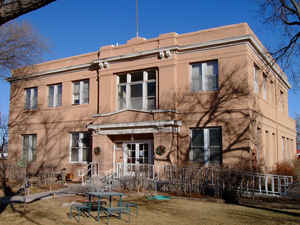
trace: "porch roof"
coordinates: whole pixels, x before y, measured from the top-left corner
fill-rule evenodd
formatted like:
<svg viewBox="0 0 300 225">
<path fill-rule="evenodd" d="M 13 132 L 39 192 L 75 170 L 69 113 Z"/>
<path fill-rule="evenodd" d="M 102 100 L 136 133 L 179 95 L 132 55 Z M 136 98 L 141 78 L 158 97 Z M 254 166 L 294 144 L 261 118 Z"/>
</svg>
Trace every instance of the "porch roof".
<svg viewBox="0 0 300 225">
<path fill-rule="evenodd" d="M 140 122 L 120 123 L 98 124 L 94 124 L 88 125 L 87 129 L 91 129 L 93 130 L 98 134 L 110 135 L 125 134 L 131 134 L 148 133 L 169 132 L 173 132 L 175 127 L 175 132 L 178 132 L 180 126 L 182 126 L 182 122 L 177 120 L 159 120 L 155 121 L 144 121 Z"/>
</svg>

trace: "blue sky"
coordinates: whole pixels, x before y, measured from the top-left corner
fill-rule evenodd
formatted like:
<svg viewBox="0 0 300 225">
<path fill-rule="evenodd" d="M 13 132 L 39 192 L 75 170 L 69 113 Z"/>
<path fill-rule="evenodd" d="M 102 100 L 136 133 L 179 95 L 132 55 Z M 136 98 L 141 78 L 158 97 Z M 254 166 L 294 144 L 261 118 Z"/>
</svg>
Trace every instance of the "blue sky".
<svg viewBox="0 0 300 225">
<path fill-rule="evenodd" d="M 97 51 L 100 46 L 119 43 L 122 44 L 136 35 L 135 4 L 136 0 L 113 0 L 109 1 L 93 0 L 84 1 L 80 0 L 73 1 L 67 0 L 57 0 L 57 1 L 45 7 L 20 17 L 16 21 L 26 21 L 32 24 L 35 29 L 40 32 L 42 36 L 46 38 L 50 46 L 51 52 L 45 56 L 44 61 L 49 60 L 76 55 L 93 51 Z M 262 22 L 257 10 L 257 0 L 232 0 L 228 1 L 212 0 L 208 1 L 190 0 L 183 1 L 169 0 L 139 0 L 139 14 L 140 36 L 147 38 L 152 38 L 164 33 L 171 32 L 184 33 L 225 25 L 247 22 L 265 46 L 278 43 L 280 39 L 280 33 L 275 29 L 270 26 L 266 27 Z M 9 95 L 9 83 L 0 80 L 0 110 L 8 115 Z M 294 117 L 295 113 L 300 113 L 299 94 L 292 89 L 289 94 L 289 112 L 290 116 Z"/>
</svg>

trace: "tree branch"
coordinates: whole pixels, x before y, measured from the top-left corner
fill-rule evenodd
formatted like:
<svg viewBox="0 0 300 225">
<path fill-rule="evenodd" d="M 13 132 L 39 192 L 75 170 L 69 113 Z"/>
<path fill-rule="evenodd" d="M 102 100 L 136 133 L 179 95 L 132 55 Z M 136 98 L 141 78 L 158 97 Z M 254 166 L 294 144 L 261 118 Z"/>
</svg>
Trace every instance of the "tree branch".
<svg viewBox="0 0 300 225">
<path fill-rule="evenodd" d="M 10 1 L 7 3 L 2 4 L 0 8 L 0 25 L 1 25 L 24 14 L 40 8 L 49 4 L 55 1 L 56 0 L 13 0 L 15 1 Z"/>
<path fill-rule="evenodd" d="M 288 10 L 294 14 L 295 13 L 297 13 L 296 10 L 290 7 L 286 4 L 286 0 L 280 0 L 282 7 L 283 7 Z"/>
<path fill-rule="evenodd" d="M 294 6 L 296 10 L 295 15 L 296 13 L 300 21 L 300 7 L 299 3 L 298 3 L 294 0 L 290 0 L 293 5 Z"/>
</svg>

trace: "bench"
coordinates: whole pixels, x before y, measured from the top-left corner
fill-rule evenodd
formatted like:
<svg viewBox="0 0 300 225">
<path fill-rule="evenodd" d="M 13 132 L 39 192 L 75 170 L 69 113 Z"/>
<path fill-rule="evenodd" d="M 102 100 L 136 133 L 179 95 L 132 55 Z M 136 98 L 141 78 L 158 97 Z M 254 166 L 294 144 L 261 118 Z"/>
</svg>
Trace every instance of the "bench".
<svg viewBox="0 0 300 225">
<path fill-rule="evenodd" d="M 128 216 L 128 221 L 126 222 L 130 223 L 130 218 L 131 214 L 130 213 L 130 209 L 127 207 L 102 207 L 103 212 L 105 213 L 108 219 L 108 223 L 106 224 L 109 224 L 109 218 L 117 214 L 119 219 L 121 219 L 121 215 L 123 214 L 127 214 Z"/>
<path fill-rule="evenodd" d="M 88 203 L 73 203 L 71 204 L 69 217 L 72 218 L 73 216 L 72 211 L 75 210 L 77 211 L 78 221 L 79 223 L 80 221 L 80 217 L 83 211 L 84 212 L 88 212 L 88 216 L 90 216 L 91 206 L 91 204 L 87 202 Z"/>
</svg>

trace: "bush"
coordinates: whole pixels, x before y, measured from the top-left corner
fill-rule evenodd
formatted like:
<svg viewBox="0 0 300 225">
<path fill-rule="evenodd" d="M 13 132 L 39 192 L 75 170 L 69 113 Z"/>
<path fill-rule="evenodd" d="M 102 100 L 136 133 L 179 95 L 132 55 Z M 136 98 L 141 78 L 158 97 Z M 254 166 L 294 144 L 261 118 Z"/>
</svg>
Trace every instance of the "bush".
<svg viewBox="0 0 300 225">
<path fill-rule="evenodd" d="M 273 174 L 281 175 L 292 176 L 296 176 L 295 165 L 295 163 L 287 161 L 283 161 L 285 162 L 280 162 L 276 163 L 274 169 L 270 172 Z"/>
</svg>

